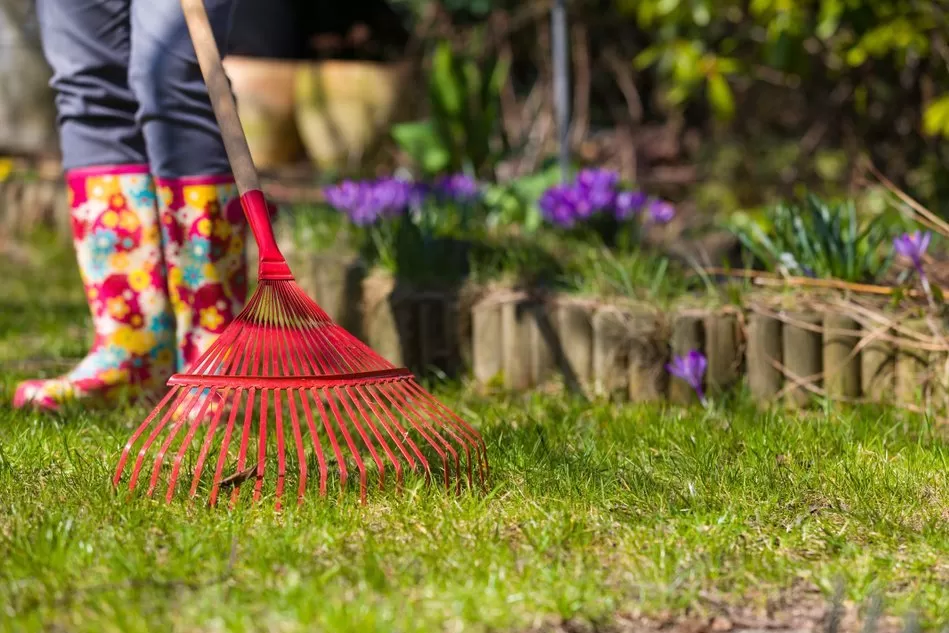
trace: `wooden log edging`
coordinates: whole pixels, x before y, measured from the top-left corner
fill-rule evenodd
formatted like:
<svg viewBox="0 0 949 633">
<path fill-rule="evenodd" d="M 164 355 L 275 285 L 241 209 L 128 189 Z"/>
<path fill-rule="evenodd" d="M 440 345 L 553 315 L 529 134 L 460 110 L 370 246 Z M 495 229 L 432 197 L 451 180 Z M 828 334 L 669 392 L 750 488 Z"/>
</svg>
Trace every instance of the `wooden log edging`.
<svg viewBox="0 0 949 633">
<path fill-rule="evenodd" d="M 25 178 L 13 176 L 4 180 L 0 180 L 0 234 L 16 237 L 26 236 L 39 227 L 50 230 L 57 236 L 68 240 L 71 236 L 70 216 L 67 191 L 63 182 L 42 178 Z"/>
<path fill-rule="evenodd" d="M 689 385 L 669 377 L 665 366 L 672 358 L 697 349 L 709 359 L 705 386 L 711 398 L 746 387 L 756 403 L 804 407 L 826 398 L 847 402 L 894 402 L 910 408 L 945 409 L 949 395 L 949 341 L 936 334 L 930 321 L 891 315 L 851 302 L 795 299 L 790 309 L 779 301 L 755 299 L 743 307 L 658 309 L 648 305 L 470 285 L 459 288 L 425 289 L 368 270 L 352 255 L 303 254 L 289 247 L 302 286 L 338 322 L 394 362 L 420 372 L 435 368 L 453 376 L 469 375 L 482 387 L 521 391 L 556 384 L 576 393 L 623 402 L 668 402 L 679 405 L 695 404 L 697 398 Z"/>
<path fill-rule="evenodd" d="M 746 355 L 746 362 L 749 390 L 752 398 L 758 403 L 770 403 L 781 393 L 785 382 L 785 376 L 782 370 L 784 364 L 783 341 L 783 325 L 781 320 L 771 313 L 757 305 L 752 305 L 748 317 L 748 337 Z"/>
</svg>

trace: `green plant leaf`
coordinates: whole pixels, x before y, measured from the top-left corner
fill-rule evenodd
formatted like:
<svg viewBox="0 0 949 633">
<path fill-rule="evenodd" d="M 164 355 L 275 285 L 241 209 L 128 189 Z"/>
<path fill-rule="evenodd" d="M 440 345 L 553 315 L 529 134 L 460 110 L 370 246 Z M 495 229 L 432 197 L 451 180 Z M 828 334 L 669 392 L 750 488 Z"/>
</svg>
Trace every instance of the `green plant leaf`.
<svg viewBox="0 0 949 633">
<path fill-rule="evenodd" d="M 716 73 L 708 77 L 707 84 L 708 99 L 718 117 L 724 119 L 731 118 L 734 114 L 735 108 L 734 97 L 726 79 L 720 74 Z"/>
<path fill-rule="evenodd" d="M 457 61 L 449 42 L 443 42 L 436 46 L 432 59 L 431 84 L 433 98 L 437 101 L 441 109 L 450 117 L 460 117 L 464 102 L 463 94 L 464 88 L 457 69 Z"/>
<path fill-rule="evenodd" d="M 858 45 L 850 49 L 847 53 L 846 60 L 849 65 L 853 67 L 857 67 L 865 63 L 868 57 L 868 51 L 863 47 Z"/>
<path fill-rule="evenodd" d="M 433 122 L 429 120 L 403 123 L 393 126 L 391 133 L 398 146 L 403 150 L 422 171 L 428 174 L 433 174 L 445 170 L 451 162 L 451 153 L 445 146 Z"/>
<path fill-rule="evenodd" d="M 836 32 L 839 26 L 841 16 L 844 10 L 844 3 L 840 0 L 823 0 L 820 4 L 818 23 L 814 33 L 822 40 L 826 40 L 832 37 Z"/>
<path fill-rule="evenodd" d="M 934 136 L 938 135 L 949 136 L 949 95 L 945 95 L 934 101 L 925 109 L 923 116 L 923 127 L 924 133 L 930 136 Z"/>
<path fill-rule="evenodd" d="M 639 70 L 643 70 L 655 64 L 664 51 L 660 46 L 649 46 L 633 58 L 633 65 Z"/>
</svg>

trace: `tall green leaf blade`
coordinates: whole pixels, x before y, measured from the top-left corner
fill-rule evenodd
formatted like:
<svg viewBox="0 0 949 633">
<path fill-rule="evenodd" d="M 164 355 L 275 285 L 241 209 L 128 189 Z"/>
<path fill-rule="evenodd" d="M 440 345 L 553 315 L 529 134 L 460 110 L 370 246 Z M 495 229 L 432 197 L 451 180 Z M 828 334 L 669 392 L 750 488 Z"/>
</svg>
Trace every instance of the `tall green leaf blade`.
<svg viewBox="0 0 949 633">
<path fill-rule="evenodd" d="M 433 98 L 438 104 L 441 110 L 449 117 L 458 118 L 462 116 L 462 110 L 464 106 L 464 90 L 456 69 L 457 61 L 449 43 L 443 42 L 436 47 L 432 59 L 431 81 Z"/>
</svg>

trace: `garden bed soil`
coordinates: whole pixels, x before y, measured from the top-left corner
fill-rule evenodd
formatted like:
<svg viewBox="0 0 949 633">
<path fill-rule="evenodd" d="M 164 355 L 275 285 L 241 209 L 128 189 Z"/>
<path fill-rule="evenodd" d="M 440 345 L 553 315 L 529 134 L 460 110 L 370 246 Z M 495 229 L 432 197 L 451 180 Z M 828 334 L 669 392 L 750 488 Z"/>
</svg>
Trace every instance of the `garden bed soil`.
<svg viewBox="0 0 949 633">
<path fill-rule="evenodd" d="M 818 591 L 800 588 L 788 590 L 765 600 L 751 598 L 740 602 L 733 596 L 705 596 L 692 608 L 683 613 L 646 616 L 636 612 L 619 613 L 602 622 L 592 623 L 574 619 L 546 622 L 526 631 L 530 633 L 788 633 L 854 633 L 873 630 L 879 633 L 901 633 L 908 629 L 904 621 L 892 616 L 868 616 L 866 606 L 862 609 L 852 602 L 834 603 Z M 872 617 L 876 626 L 869 626 L 866 620 Z"/>
</svg>

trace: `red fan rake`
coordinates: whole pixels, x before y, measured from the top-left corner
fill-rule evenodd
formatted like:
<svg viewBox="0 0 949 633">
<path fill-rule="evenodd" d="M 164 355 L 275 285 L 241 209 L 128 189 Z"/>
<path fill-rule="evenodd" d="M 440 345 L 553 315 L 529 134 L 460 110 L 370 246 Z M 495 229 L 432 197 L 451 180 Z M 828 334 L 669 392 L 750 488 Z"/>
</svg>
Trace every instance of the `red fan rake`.
<svg viewBox="0 0 949 633">
<path fill-rule="evenodd" d="M 224 492 L 236 504 L 244 481 L 253 479 L 253 500 L 271 492 L 268 476 L 279 507 L 289 480 L 296 479 L 296 498 L 302 500 L 309 486 L 324 496 L 332 484 L 345 488 L 358 476 L 360 499 L 365 500 L 372 479 L 382 489 L 390 480 L 401 489 L 407 472 L 415 472 L 449 490 L 484 485 L 488 471 L 486 448 L 479 433 L 423 389 L 408 370 L 394 366 L 337 324 L 295 284 L 289 266 L 277 246 L 263 196 L 201 0 L 181 0 L 241 196 L 241 202 L 259 249 L 259 284 L 244 309 L 192 367 L 168 380 L 170 390 L 127 441 L 112 481 L 118 487 L 129 468 L 128 490 L 147 484 L 148 497 L 160 491 L 169 502 L 175 497 L 181 479 L 189 479 L 188 496 L 193 497 L 206 488 L 213 506 Z"/>
</svg>

